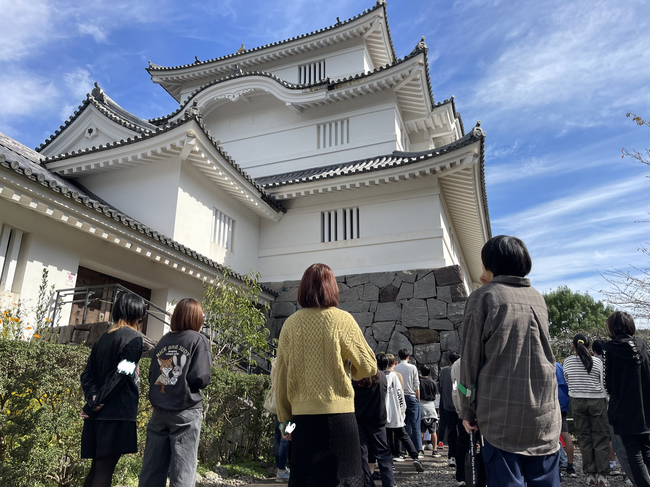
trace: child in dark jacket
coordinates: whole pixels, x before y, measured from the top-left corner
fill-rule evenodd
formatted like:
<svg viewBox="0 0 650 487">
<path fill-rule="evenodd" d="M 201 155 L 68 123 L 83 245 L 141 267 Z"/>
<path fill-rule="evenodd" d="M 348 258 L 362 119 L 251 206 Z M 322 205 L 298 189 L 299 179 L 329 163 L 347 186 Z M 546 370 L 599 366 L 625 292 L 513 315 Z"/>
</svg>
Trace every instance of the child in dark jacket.
<svg viewBox="0 0 650 487">
<path fill-rule="evenodd" d="M 144 487 L 164 487 L 169 473 L 171 485 L 175 487 L 193 487 L 195 483 L 198 444 L 202 420 L 202 395 L 200 390 L 210 385 L 211 365 L 210 344 L 207 338 L 199 332 L 203 325 L 203 311 L 198 301 L 186 297 L 177 304 L 171 320 L 171 332 L 163 336 L 155 348 L 149 375 L 150 387 L 149 397 L 154 410 L 147 428 L 147 438 L 139 486 Z"/>
</svg>

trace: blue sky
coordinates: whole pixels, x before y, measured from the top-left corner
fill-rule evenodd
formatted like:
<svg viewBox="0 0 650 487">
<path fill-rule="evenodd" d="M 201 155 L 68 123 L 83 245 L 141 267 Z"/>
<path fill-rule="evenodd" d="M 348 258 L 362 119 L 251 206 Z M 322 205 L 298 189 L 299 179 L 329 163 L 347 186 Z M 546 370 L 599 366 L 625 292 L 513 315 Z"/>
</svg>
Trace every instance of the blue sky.
<svg viewBox="0 0 650 487">
<path fill-rule="evenodd" d="M 650 240 L 650 223 L 642 223 L 650 210 L 650 169 L 621 158 L 621 147 L 640 149 L 650 146 L 650 130 L 636 126 L 624 114 L 631 110 L 650 119 L 650 3 L 644 0 L 610 1 L 589 0 L 487 1 L 388 0 L 389 23 L 398 56 L 407 55 L 424 35 L 428 44 L 432 86 L 437 101 L 456 95 L 456 103 L 468 130 L 479 118 L 487 135 L 487 183 L 493 234 L 513 234 L 525 239 L 533 258 L 532 284 L 542 292 L 563 285 L 600 297 L 599 291 L 608 286 L 598 272 L 635 265 L 649 266 L 637 248 Z M 96 81 L 120 105 L 145 119 L 171 113 L 178 105 L 161 87 L 152 84 L 145 70 L 148 61 L 167 66 L 191 63 L 195 55 L 204 60 L 235 52 L 242 41 L 249 48 L 299 35 L 353 16 L 374 5 L 373 0 L 286 1 L 252 0 L 193 1 L 141 0 L 137 2 L 88 0 L 84 1 L 0 0 L 4 20 L 0 46 L 0 131 L 35 148 L 73 112 Z"/>
</svg>

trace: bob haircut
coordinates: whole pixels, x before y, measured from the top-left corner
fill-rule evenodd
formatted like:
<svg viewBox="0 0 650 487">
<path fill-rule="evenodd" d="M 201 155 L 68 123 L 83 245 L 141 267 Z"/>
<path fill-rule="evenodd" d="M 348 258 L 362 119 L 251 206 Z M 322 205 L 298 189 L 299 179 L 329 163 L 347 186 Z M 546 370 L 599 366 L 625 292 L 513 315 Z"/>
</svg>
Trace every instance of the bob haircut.
<svg viewBox="0 0 650 487">
<path fill-rule="evenodd" d="M 606 323 L 607 331 L 610 337 L 613 338 L 617 335 L 622 334 L 626 334 L 633 337 L 636 331 L 634 320 L 631 315 L 623 311 L 617 311 L 608 316 Z"/>
<path fill-rule="evenodd" d="M 324 264 L 312 264 L 304 273 L 298 288 L 298 303 L 304 308 L 322 308 L 337 307 L 339 300 L 339 294 L 337 282 L 333 272 L 331 268 Z"/>
<path fill-rule="evenodd" d="M 523 241 L 516 237 L 503 235 L 499 235 L 488 240 L 481 250 L 481 257 L 483 265 L 486 270 L 491 271 L 494 276 L 505 275 L 524 277 L 529 274 L 532 268 L 532 263 L 530 255 Z"/>
<path fill-rule="evenodd" d="M 198 332 L 202 329 L 204 320 L 203 311 L 201 305 L 196 299 L 190 298 L 183 298 L 175 307 L 171 320 L 171 330 L 174 332 L 179 332 L 188 330 L 192 330 Z"/>
<path fill-rule="evenodd" d="M 377 365 L 379 370 L 381 371 L 385 371 L 389 365 L 389 359 L 386 354 L 382 353 L 381 353 L 377 355 Z"/>
<path fill-rule="evenodd" d="M 146 306 L 143 298 L 133 293 L 121 293 L 113 304 L 112 313 L 112 319 L 114 324 L 117 325 L 121 322 L 131 325 L 137 324 L 139 320 L 143 319 L 146 313 Z"/>
</svg>

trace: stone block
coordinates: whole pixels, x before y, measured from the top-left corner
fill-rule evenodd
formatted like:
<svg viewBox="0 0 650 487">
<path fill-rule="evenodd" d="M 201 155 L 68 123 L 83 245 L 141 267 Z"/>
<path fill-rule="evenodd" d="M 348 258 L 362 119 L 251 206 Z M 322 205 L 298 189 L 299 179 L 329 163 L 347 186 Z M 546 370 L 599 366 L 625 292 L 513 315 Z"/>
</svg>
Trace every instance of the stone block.
<svg viewBox="0 0 650 487">
<path fill-rule="evenodd" d="M 283 286 L 283 288 L 289 289 L 290 288 L 298 288 L 300 283 L 300 280 L 293 280 L 291 281 L 284 281 Z"/>
<path fill-rule="evenodd" d="M 354 301 L 360 300 L 359 299 L 359 294 L 356 288 L 351 288 L 339 294 L 339 302 Z"/>
<path fill-rule="evenodd" d="M 379 288 L 383 288 L 387 286 L 392 283 L 395 277 L 395 272 L 381 272 L 379 273 L 375 273 L 369 274 L 369 278 L 370 282 L 377 286 Z"/>
<path fill-rule="evenodd" d="M 278 298 L 276 298 L 276 302 L 297 302 L 297 295 L 298 289 L 296 288 L 283 288 L 283 290 Z"/>
<path fill-rule="evenodd" d="M 438 382 L 439 376 L 439 368 L 438 364 L 426 364 L 428 365 L 430 369 L 430 373 L 429 377 L 433 379 L 434 381 Z"/>
<path fill-rule="evenodd" d="M 464 315 L 465 306 L 466 302 L 462 300 L 461 302 L 449 303 L 447 311 L 447 317 L 451 322 L 456 323 L 462 322 Z"/>
<path fill-rule="evenodd" d="M 378 344 L 376 340 L 371 336 L 366 336 L 366 341 L 372 350 L 375 351 L 377 347 Z"/>
<path fill-rule="evenodd" d="M 437 319 L 443 319 L 447 317 L 447 303 L 443 301 L 436 299 L 428 299 L 427 301 L 428 315 L 430 320 Z"/>
<path fill-rule="evenodd" d="M 379 287 L 371 283 L 366 283 L 363 287 L 363 294 L 362 299 L 365 301 L 379 301 Z"/>
<path fill-rule="evenodd" d="M 348 286 L 352 287 L 360 285 L 369 282 L 369 275 L 367 274 L 358 274 L 360 275 L 347 276 L 346 283 Z"/>
<path fill-rule="evenodd" d="M 396 302 L 390 303 L 378 303 L 377 310 L 375 314 L 375 321 L 379 322 L 390 321 L 402 321 L 402 315 L 401 304 Z"/>
<path fill-rule="evenodd" d="M 110 328 L 111 324 L 107 322 L 102 323 L 96 323 L 92 325 L 89 331 L 89 335 L 86 341 L 86 345 L 89 347 L 93 347 L 102 334 L 106 332 Z"/>
<path fill-rule="evenodd" d="M 460 351 L 460 337 L 457 331 L 453 330 L 454 331 L 445 331 L 440 333 L 440 339 L 441 349 L 447 351 Z"/>
<path fill-rule="evenodd" d="M 429 319 L 426 301 L 419 299 L 412 299 L 405 303 L 402 310 L 402 325 L 408 328 L 428 328 Z"/>
<path fill-rule="evenodd" d="M 395 302 L 397 297 L 399 293 L 399 287 L 392 286 L 392 284 L 388 286 L 381 289 L 379 293 L 379 302 Z"/>
<path fill-rule="evenodd" d="M 87 323 L 79 324 L 75 325 L 75 330 L 86 331 L 90 331 L 91 327 L 94 324 L 90 322 L 85 322 Z"/>
<path fill-rule="evenodd" d="M 452 301 L 451 288 L 450 286 L 441 286 L 443 287 L 438 286 L 437 289 L 437 299 L 441 301 L 443 301 L 447 303 L 451 303 Z"/>
<path fill-rule="evenodd" d="M 464 284 L 457 284 L 450 287 L 452 301 L 455 302 L 466 301 L 468 297 L 467 291 Z"/>
<path fill-rule="evenodd" d="M 58 328 L 59 330 L 58 344 L 65 344 L 69 343 L 72 339 L 75 327 L 73 326 L 62 326 Z"/>
<path fill-rule="evenodd" d="M 389 342 L 379 342 L 377 348 L 375 349 L 375 353 L 377 354 L 382 353 L 386 353 L 388 348 Z"/>
<path fill-rule="evenodd" d="M 365 338 L 372 337 L 373 337 L 372 328 L 370 327 L 366 327 L 364 331 L 362 328 L 363 333 Z"/>
<path fill-rule="evenodd" d="M 346 276 L 344 275 L 340 275 L 342 276 L 336 276 L 336 278 L 335 278 L 337 282 L 341 282 L 341 283 L 346 281 Z"/>
<path fill-rule="evenodd" d="M 367 312 L 365 313 L 351 313 L 355 320 L 360 326 L 364 326 L 364 327 L 372 325 L 374 313 Z"/>
<path fill-rule="evenodd" d="M 395 331 L 402 333 L 409 331 L 409 329 L 404 326 L 400 324 L 397 324 L 395 328 Z"/>
<path fill-rule="evenodd" d="M 455 265 L 436 269 L 434 271 L 435 276 L 437 281 L 440 286 L 446 286 L 454 284 L 458 284 L 463 282 L 462 270 L 460 266 Z"/>
<path fill-rule="evenodd" d="M 338 291 L 339 289 L 339 294 L 350 289 L 345 283 L 337 281 Z"/>
<path fill-rule="evenodd" d="M 441 356 L 441 343 L 431 343 L 429 344 L 415 345 L 414 348 L 413 354 L 418 363 L 439 363 Z"/>
<path fill-rule="evenodd" d="M 369 311 L 370 302 L 366 301 L 360 301 L 347 301 L 339 303 L 339 308 L 350 313 L 361 313 Z"/>
<path fill-rule="evenodd" d="M 375 313 L 377 309 L 378 301 L 372 301 L 370 305 L 370 307 L 369 311 Z"/>
<path fill-rule="evenodd" d="M 437 330 L 442 331 L 448 331 L 454 329 L 454 325 L 450 320 L 446 319 L 436 319 L 432 320 L 429 320 L 429 329 Z"/>
<path fill-rule="evenodd" d="M 396 323 L 393 321 L 388 322 L 380 322 L 372 324 L 372 333 L 375 338 L 379 341 L 389 341 Z"/>
<path fill-rule="evenodd" d="M 401 285 L 402 281 L 402 279 L 398 276 L 396 275 L 391 285 L 399 289 Z"/>
<path fill-rule="evenodd" d="M 272 304 L 270 316 L 273 318 L 283 317 L 287 317 L 294 313 L 296 309 L 294 303 L 286 301 L 284 302 L 277 302 Z"/>
<path fill-rule="evenodd" d="M 389 343 L 387 350 L 388 351 L 396 356 L 398 355 L 398 351 L 402 349 L 406 349 L 410 355 L 413 353 L 413 346 L 406 336 L 398 332 L 394 332 Z"/>
<path fill-rule="evenodd" d="M 433 269 L 419 269 L 415 272 L 417 272 L 417 280 L 419 280 L 426 276 L 430 273 L 432 273 Z"/>
<path fill-rule="evenodd" d="M 438 342 L 440 341 L 439 332 L 435 330 L 414 328 L 403 333 L 410 340 L 413 345 L 417 345 Z"/>
<path fill-rule="evenodd" d="M 260 285 L 271 290 L 279 294 L 282 290 L 283 284 L 282 282 L 265 282 Z"/>
<path fill-rule="evenodd" d="M 414 296 L 414 284 L 403 281 L 401 285 L 399 292 L 396 298 L 397 301 L 408 299 L 412 299 Z"/>
<path fill-rule="evenodd" d="M 275 338 L 279 338 L 280 331 L 286 319 L 287 318 L 272 318 L 267 321 L 266 327 L 269 329 L 269 336 L 271 339 Z"/>
<path fill-rule="evenodd" d="M 398 277 L 404 282 L 410 283 L 414 283 L 416 279 L 417 275 L 417 271 L 409 270 L 406 271 L 398 271 L 396 274 L 397 278 Z"/>
<path fill-rule="evenodd" d="M 75 329 L 73 333 L 72 339 L 71 342 L 77 344 L 82 344 L 86 342 L 89 336 L 90 332 L 91 331 L 85 330 L 79 330 Z"/>
<path fill-rule="evenodd" d="M 436 297 L 436 281 L 433 273 L 429 273 L 421 279 L 417 280 L 414 285 L 414 298 L 424 299 Z"/>
</svg>

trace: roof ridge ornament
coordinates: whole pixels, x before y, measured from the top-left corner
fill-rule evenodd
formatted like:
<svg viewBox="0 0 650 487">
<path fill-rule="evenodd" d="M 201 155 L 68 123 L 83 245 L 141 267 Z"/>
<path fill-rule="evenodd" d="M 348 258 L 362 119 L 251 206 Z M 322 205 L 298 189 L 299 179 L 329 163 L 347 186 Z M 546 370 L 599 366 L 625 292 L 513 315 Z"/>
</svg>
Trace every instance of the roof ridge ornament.
<svg viewBox="0 0 650 487">
<path fill-rule="evenodd" d="M 246 52 L 246 49 L 244 44 L 242 40 L 242 42 L 240 47 L 236 52 L 236 54 L 240 54 Z"/>
<path fill-rule="evenodd" d="M 198 101 L 194 100 L 192 104 L 185 112 L 185 118 L 195 117 L 198 121 L 202 121 L 202 114 L 199 108 L 198 107 Z"/>
<path fill-rule="evenodd" d="M 99 86 L 97 82 L 94 82 L 94 87 L 91 92 L 91 96 L 103 103 L 105 103 L 105 95 L 103 91 Z"/>
<path fill-rule="evenodd" d="M 416 50 L 425 51 L 429 50 L 428 49 L 428 47 L 426 43 L 425 42 L 425 36 L 422 36 L 420 41 L 416 46 Z"/>
<path fill-rule="evenodd" d="M 386 0 L 377 0 L 376 5 L 376 6 L 380 7 L 378 6 L 386 6 L 387 4 Z"/>
<path fill-rule="evenodd" d="M 238 63 L 236 63 L 232 72 L 233 77 L 234 76 L 243 74 L 243 70 L 239 67 Z M 243 44 L 242 45 L 243 47 Z"/>
<path fill-rule="evenodd" d="M 475 127 L 472 130 L 472 135 L 477 138 L 482 138 L 486 136 L 486 134 L 484 130 L 480 128 L 481 124 L 481 120 L 478 120 Z"/>
</svg>

